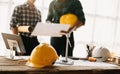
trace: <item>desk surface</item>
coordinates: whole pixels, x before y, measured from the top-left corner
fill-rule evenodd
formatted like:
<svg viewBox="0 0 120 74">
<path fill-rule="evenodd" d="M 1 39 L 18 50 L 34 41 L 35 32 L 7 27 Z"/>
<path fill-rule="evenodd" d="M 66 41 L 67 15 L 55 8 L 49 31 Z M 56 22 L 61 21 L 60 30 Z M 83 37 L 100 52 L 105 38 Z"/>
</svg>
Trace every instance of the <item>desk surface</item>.
<svg viewBox="0 0 120 74">
<path fill-rule="evenodd" d="M 107 66 L 58 66 L 56 65 L 48 67 L 40 68 L 35 68 L 29 67 L 25 65 L 26 61 L 24 60 L 13 60 L 7 59 L 4 57 L 0 57 L 0 74 L 81 74 L 79 73 L 84 74 L 120 74 L 120 66 L 111 66 L 113 67 L 109 66 L 111 67 Z"/>
</svg>

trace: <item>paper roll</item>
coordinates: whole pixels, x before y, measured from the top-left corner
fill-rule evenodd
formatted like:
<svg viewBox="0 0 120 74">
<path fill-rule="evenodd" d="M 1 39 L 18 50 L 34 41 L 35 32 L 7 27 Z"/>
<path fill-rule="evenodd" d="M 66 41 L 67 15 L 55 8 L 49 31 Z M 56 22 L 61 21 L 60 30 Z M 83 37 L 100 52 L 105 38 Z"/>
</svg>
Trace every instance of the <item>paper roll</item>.
<svg viewBox="0 0 120 74">
<path fill-rule="evenodd" d="M 28 33 L 33 31 L 33 28 L 29 26 L 18 26 L 18 31 L 21 32 L 28 32 Z"/>
</svg>

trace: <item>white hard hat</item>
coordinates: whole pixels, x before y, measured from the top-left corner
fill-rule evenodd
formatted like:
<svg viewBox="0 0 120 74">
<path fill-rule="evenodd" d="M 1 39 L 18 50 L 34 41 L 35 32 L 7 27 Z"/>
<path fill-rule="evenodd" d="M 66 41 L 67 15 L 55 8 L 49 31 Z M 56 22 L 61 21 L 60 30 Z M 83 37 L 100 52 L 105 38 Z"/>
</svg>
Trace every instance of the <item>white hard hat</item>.
<svg viewBox="0 0 120 74">
<path fill-rule="evenodd" d="M 97 61 L 107 61 L 108 59 L 109 57 L 110 59 L 110 53 L 108 49 L 106 48 L 101 47 L 99 48 L 94 49 L 92 53 L 92 57 L 96 58 Z"/>
</svg>

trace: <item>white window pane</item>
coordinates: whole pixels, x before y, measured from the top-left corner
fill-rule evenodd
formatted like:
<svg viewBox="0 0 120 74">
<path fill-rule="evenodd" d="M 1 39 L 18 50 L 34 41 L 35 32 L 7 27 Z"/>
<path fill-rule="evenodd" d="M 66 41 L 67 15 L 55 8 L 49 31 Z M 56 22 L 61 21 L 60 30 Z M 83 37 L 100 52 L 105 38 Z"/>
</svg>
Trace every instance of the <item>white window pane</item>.
<svg viewBox="0 0 120 74">
<path fill-rule="evenodd" d="M 48 10 L 43 10 L 42 13 L 42 22 L 46 22 L 47 14 L 48 14 Z M 44 15 L 44 16 L 43 17 L 43 15 Z"/>
<path fill-rule="evenodd" d="M 97 18 L 96 21 L 95 26 L 94 37 L 94 41 L 101 44 L 108 44 L 108 45 L 113 43 L 114 39 L 115 28 L 116 24 L 115 26 L 115 21 L 114 21 L 111 19 L 101 18 Z"/>
<path fill-rule="evenodd" d="M 95 14 L 96 10 L 96 1 L 98 0 L 80 0 L 83 7 L 84 12 L 91 14 Z"/>
<path fill-rule="evenodd" d="M 97 14 L 100 15 L 107 16 L 114 17 L 118 16 L 116 15 L 117 11 L 116 13 L 117 9 L 118 1 L 120 0 L 97 0 Z"/>
<path fill-rule="evenodd" d="M 35 5 L 38 7 L 43 7 L 43 5 L 44 5 L 42 0 L 36 0 Z"/>
<path fill-rule="evenodd" d="M 51 1 L 54 1 L 52 0 L 44 0 L 44 6 L 48 8 Z"/>
<path fill-rule="evenodd" d="M 117 18 L 118 16 L 120 21 L 120 0 L 119 0 L 118 5 L 117 14 L 118 14 Z"/>
<path fill-rule="evenodd" d="M 92 34 L 94 22 L 94 18 L 93 16 L 86 16 L 87 20 L 86 18 L 86 22 L 85 25 L 81 27 L 76 31 L 74 32 L 75 34 L 75 41 L 78 42 L 82 42 L 80 41 L 85 42 L 91 42 L 92 40 L 93 32 Z M 92 18 L 93 20 L 91 20 Z"/>
<path fill-rule="evenodd" d="M 0 2 L 7 2 L 11 0 L 9 0 L 0 0 Z"/>
<path fill-rule="evenodd" d="M 120 20 L 117 25 L 116 36 L 116 41 L 114 41 L 118 44 L 120 44 Z"/>
<path fill-rule="evenodd" d="M 48 8 L 50 3 L 52 0 L 43 0 L 45 1 L 41 0 L 36 0 L 36 2 L 35 3 L 37 7 L 39 7 Z"/>
<path fill-rule="evenodd" d="M 1 27 L 0 32 L 6 32 L 7 31 L 9 26 L 8 25 L 8 4 L 0 4 L 0 20 L 1 18 L 0 22 L 2 29 Z"/>
<path fill-rule="evenodd" d="M 25 3 L 27 0 L 12 0 L 15 6 L 18 5 Z"/>
</svg>

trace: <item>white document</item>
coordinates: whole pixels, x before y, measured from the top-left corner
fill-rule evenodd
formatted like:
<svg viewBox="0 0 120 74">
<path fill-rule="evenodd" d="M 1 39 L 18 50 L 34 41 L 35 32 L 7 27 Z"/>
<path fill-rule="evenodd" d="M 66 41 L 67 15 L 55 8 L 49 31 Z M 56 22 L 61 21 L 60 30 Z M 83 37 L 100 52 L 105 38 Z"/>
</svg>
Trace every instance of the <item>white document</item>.
<svg viewBox="0 0 120 74">
<path fill-rule="evenodd" d="M 48 36 L 57 37 L 62 36 L 62 33 L 59 32 L 62 30 L 67 31 L 69 29 L 69 25 L 65 24 L 64 25 L 62 24 L 48 23 L 42 23 L 38 22 L 31 35 L 34 36 L 40 35 L 43 36 Z"/>
</svg>

